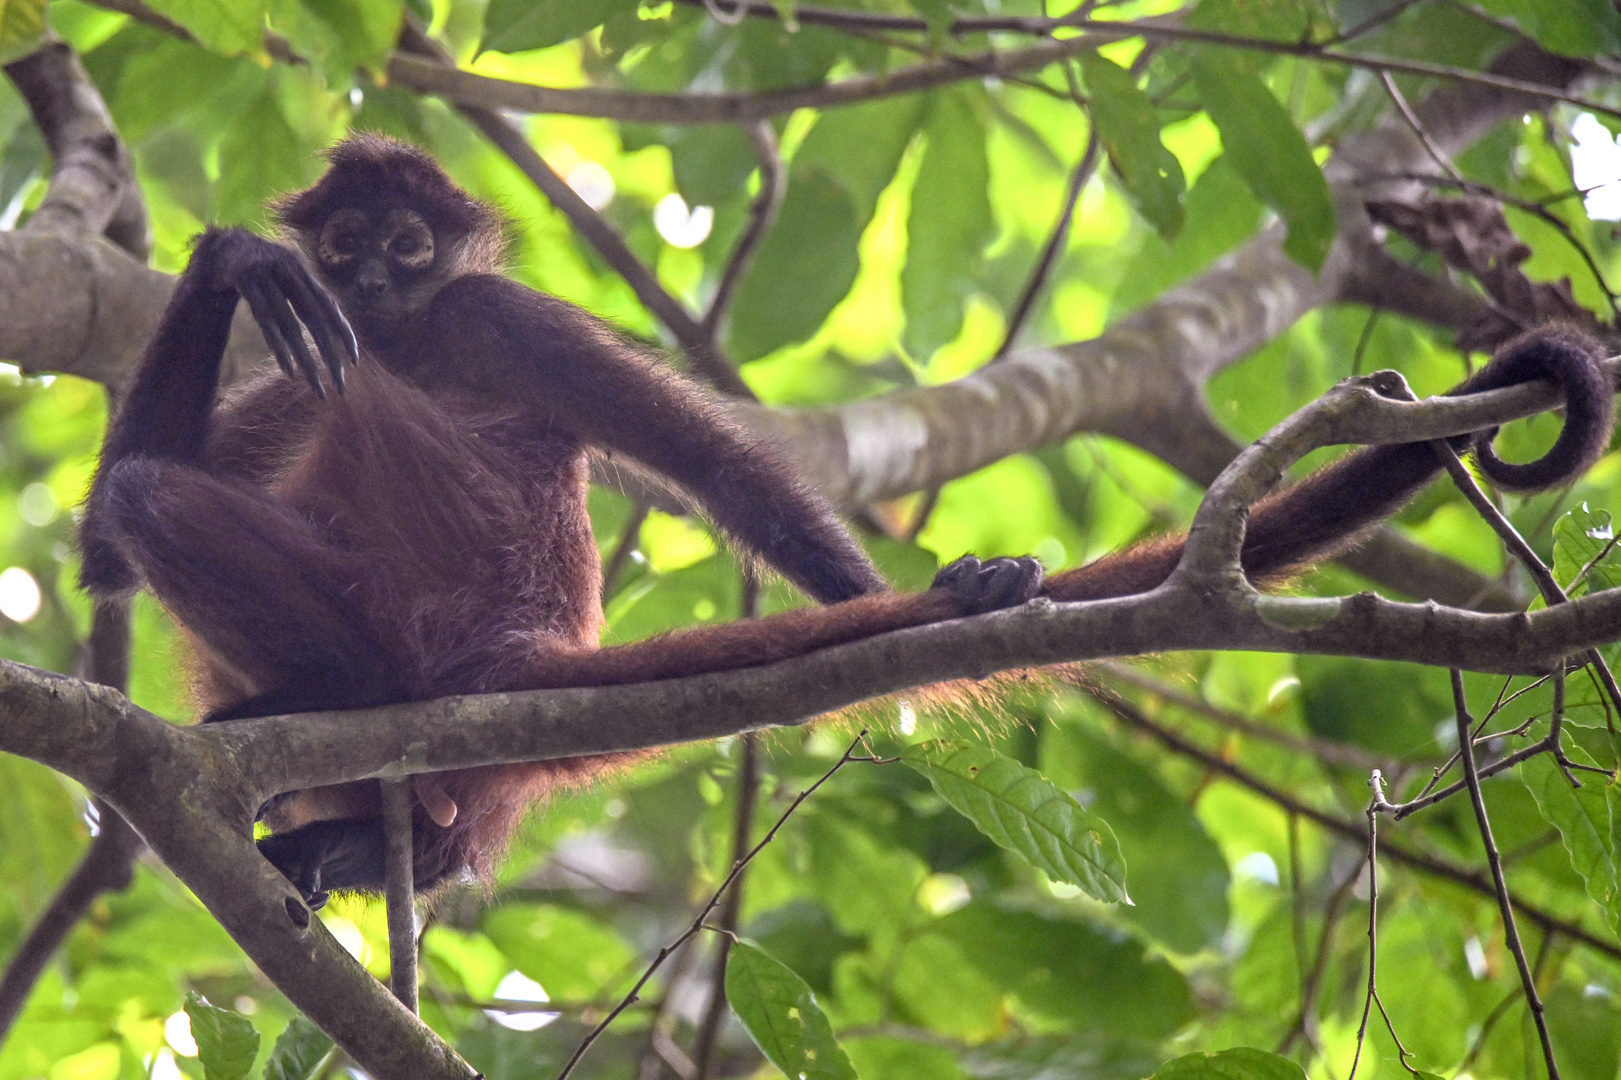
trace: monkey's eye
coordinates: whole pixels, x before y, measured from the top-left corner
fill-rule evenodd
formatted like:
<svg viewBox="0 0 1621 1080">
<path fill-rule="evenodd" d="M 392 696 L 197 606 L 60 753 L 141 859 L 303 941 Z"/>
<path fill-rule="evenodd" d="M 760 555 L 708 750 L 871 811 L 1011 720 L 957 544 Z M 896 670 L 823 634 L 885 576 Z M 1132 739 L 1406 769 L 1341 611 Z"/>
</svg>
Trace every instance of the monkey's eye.
<svg viewBox="0 0 1621 1080">
<path fill-rule="evenodd" d="M 317 251 L 318 257 L 323 264 L 336 266 L 349 261 L 359 254 L 363 246 L 363 237 L 347 213 L 341 212 L 330 219 L 320 233 Z"/>
<path fill-rule="evenodd" d="M 403 268 L 415 271 L 427 269 L 433 262 L 435 255 L 433 234 L 424 223 L 412 222 L 397 231 L 388 239 L 387 248 L 389 256 Z"/>
</svg>

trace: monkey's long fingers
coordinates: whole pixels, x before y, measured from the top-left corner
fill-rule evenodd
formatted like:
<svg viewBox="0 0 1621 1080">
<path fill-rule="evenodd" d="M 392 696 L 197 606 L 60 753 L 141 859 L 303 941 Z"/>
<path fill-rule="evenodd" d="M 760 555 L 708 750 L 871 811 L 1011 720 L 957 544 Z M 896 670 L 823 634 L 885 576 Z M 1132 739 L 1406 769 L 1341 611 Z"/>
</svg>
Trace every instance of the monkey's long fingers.
<svg viewBox="0 0 1621 1080">
<path fill-rule="evenodd" d="M 300 268 L 287 268 L 282 273 L 282 286 L 297 316 L 309 329 L 332 376 L 335 385 L 341 392 L 344 387 L 344 367 L 358 361 L 358 343 L 349 323 L 329 294 L 309 279 Z"/>
<path fill-rule="evenodd" d="M 302 329 L 287 300 L 280 292 L 259 281 L 239 281 L 238 290 L 247 302 L 259 326 L 283 370 L 291 374 L 291 366 L 295 363 L 318 397 L 325 399 L 326 393 L 319 374 L 319 369 L 304 343 Z"/>
</svg>

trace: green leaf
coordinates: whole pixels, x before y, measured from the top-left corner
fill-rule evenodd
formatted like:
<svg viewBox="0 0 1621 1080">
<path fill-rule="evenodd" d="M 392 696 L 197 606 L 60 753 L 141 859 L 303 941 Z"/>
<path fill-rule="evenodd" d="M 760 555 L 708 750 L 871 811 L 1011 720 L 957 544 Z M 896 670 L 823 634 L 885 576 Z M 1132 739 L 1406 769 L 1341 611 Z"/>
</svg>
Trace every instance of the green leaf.
<svg viewBox="0 0 1621 1080">
<path fill-rule="evenodd" d="M 1147 957 L 1143 943 L 1114 931 L 1105 932 L 1082 921 L 975 900 L 935 922 L 919 939 L 937 935 L 955 943 L 962 961 L 1016 999 L 1018 1015 L 1032 1021 L 1038 1030 L 1060 1029 L 1115 1040 L 1152 1044 L 1166 1037 L 1194 1016 L 1192 994 L 1186 979 L 1161 956 Z"/>
<path fill-rule="evenodd" d="M 921 106 L 915 98 L 898 97 L 833 111 L 820 117 L 793 158 L 788 189 L 777 220 L 740 285 L 729 329 L 730 351 L 739 362 L 756 359 L 787 344 L 811 336 L 850 290 L 860 266 L 858 247 L 882 191 L 891 181 L 920 120 Z"/>
<path fill-rule="evenodd" d="M 1291 259 L 1315 273 L 1320 269 L 1336 233 L 1334 208 L 1327 184 L 1305 140 L 1285 110 L 1259 76 L 1228 62 L 1228 53 L 1203 49 L 1195 58 L 1192 66 L 1202 102 L 1220 131 L 1226 156 L 1257 197 L 1278 212 L 1289 229 L 1284 249 Z"/>
<path fill-rule="evenodd" d="M 485 15 L 480 51 L 515 52 L 543 48 L 571 40 L 601 25 L 609 17 L 626 12 L 634 13 L 637 6 L 636 0 L 496 0 L 490 0 Z"/>
<path fill-rule="evenodd" d="M 1621 583 L 1621 551 L 1614 542 L 1614 531 L 1610 514 L 1604 510 L 1591 510 L 1585 502 L 1558 519 L 1554 527 L 1554 577 L 1572 598 L 1588 593 L 1610 589 Z M 1593 564 L 1584 580 L 1577 585 L 1576 578 L 1589 564 Z"/>
<path fill-rule="evenodd" d="M 725 990 L 730 1007 L 761 1052 L 788 1077 L 798 1080 L 856 1080 L 856 1073 L 808 985 L 791 970 L 752 943 L 742 939 L 731 946 L 726 965 Z"/>
<path fill-rule="evenodd" d="M 150 0 L 148 7 L 186 28 L 204 47 L 224 55 L 247 53 L 259 54 L 262 50 L 265 16 L 265 0 Z"/>
<path fill-rule="evenodd" d="M 258 1051 L 261 1035 L 250 1021 L 236 1012 L 215 1007 L 194 991 L 187 994 L 184 1010 L 190 1019 L 192 1035 L 198 1047 L 198 1057 L 203 1066 L 206 1080 L 241 1080 L 249 1074 Z"/>
<path fill-rule="evenodd" d="M 332 1040 L 312 1022 L 300 1015 L 294 1017 L 276 1041 L 264 1069 L 264 1080 L 312 1080 L 334 1046 Z"/>
<path fill-rule="evenodd" d="M 1574 789 L 1549 753 L 1530 758 L 1519 766 L 1520 775 L 1544 819 L 1558 831 L 1573 867 L 1582 880 L 1589 898 L 1602 910 L 1612 929 L 1621 934 L 1621 913 L 1618 909 L 1618 891 L 1621 887 L 1621 874 L 1617 865 L 1617 823 L 1611 786 L 1599 774 L 1581 773 L 1582 786 Z M 1576 763 L 1592 765 L 1594 761 L 1583 749 L 1567 742 L 1565 753 Z"/>
<path fill-rule="evenodd" d="M 1607 0 L 1485 0 L 1481 6 L 1493 14 L 1509 18 L 1547 50 L 1567 56 L 1586 57 L 1621 51 L 1621 16 Z"/>
<path fill-rule="evenodd" d="M 986 244 L 992 239 L 995 227 L 988 193 L 989 175 L 979 89 L 954 88 L 934 94 L 925 128 L 927 142 L 912 195 L 908 221 L 908 250 L 901 276 L 902 299 L 906 318 L 904 340 L 908 352 L 920 361 L 928 358 L 935 349 L 956 337 L 962 327 L 964 300 L 976 289 Z"/>
<path fill-rule="evenodd" d="M 1091 97 L 1091 114 L 1101 141 L 1134 206 L 1167 242 L 1175 238 L 1184 223 L 1183 195 L 1187 184 L 1178 159 L 1161 142 L 1159 120 L 1154 106 L 1129 72 L 1095 53 L 1082 54 L 1082 67 Z"/>
<path fill-rule="evenodd" d="M 46 0 L 0 0 L 0 62 L 9 63 L 24 56 L 33 51 L 44 41 Z"/>
<path fill-rule="evenodd" d="M 1185 800 L 1172 793 L 1154 771 L 1098 736 L 1070 724 L 1045 731 L 1040 764 L 1044 773 L 1068 790 L 1084 789 L 1092 795 L 1086 805 L 1108 820 L 1131 867 L 1131 891 L 1136 904 L 1120 914 L 1174 952 L 1189 953 L 1218 945 L 1227 928 L 1230 878 L 1225 858 Z"/>
<path fill-rule="evenodd" d="M 552 997 L 571 1000 L 592 1000 L 630 970 L 637 954 L 616 932 L 580 912 L 552 905 L 532 904 L 506 904 L 490 910 L 480 926 L 520 972 L 542 984 Z"/>
<path fill-rule="evenodd" d="M 333 87 L 351 85 L 356 68 L 363 68 L 375 74 L 381 73 L 397 39 L 403 13 L 402 0 L 268 0 L 272 27 L 284 35 L 297 53 L 314 64 Z"/>
<path fill-rule="evenodd" d="M 1308 39 L 1312 28 L 1317 25 L 1326 30 L 1332 25 L 1319 0 L 1202 0 L 1187 21 L 1192 28 L 1217 31 L 1241 37 L 1293 43 Z"/>
<path fill-rule="evenodd" d="M 1167 1063 L 1155 1072 L 1149 1080 L 1304 1080 L 1305 1074 L 1300 1065 L 1289 1059 L 1263 1050 L 1241 1047 L 1213 1053 L 1209 1052 L 1190 1054 Z"/>
<path fill-rule="evenodd" d="M 928 778 L 938 793 L 996 843 L 1017 854 L 1055 880 L 1075 885 L 1094 898 L 1109 902 L 1131 902 L 1125 888 L 1126 868 L 1110 826 L 1034 770 L 991 749 L 938 741 L 912 746 L 902 753 L 902 761 Z"/>
</svg>

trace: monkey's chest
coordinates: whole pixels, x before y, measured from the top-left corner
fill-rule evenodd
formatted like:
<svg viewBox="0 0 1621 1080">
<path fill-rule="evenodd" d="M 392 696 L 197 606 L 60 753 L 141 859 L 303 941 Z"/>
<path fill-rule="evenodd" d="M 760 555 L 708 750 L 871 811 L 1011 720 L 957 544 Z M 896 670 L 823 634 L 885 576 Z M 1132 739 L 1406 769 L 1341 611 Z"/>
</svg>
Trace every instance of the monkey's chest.
<svg viewBox="0 0 1621 1080">
<path fill-rule="evenodd" d="M 560 636 L 572 644 L 596 644 L 601 571 L 585 505 L 587 471 L 580 447 L 510 414 L 447 406 L 403 385 L 355 385 L 317 424 L 306 454 L 274 485 L 273 492 L 312 523 L 327 542 L 349 554 L 356 568 L 352 581 L 379 633 L 416 657 L 483 652 L 493 640 L 513 636 Z"/>
</svg>

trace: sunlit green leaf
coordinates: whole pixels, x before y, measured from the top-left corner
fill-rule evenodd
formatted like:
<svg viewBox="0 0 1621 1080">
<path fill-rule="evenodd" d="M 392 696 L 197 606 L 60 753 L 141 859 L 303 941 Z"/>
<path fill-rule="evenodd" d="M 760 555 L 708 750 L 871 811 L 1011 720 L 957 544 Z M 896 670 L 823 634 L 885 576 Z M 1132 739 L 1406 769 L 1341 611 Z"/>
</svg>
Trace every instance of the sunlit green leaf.
<svg viewBox="0 0 1621 1080">
<path fill-rule="evenodd" d="M 265 12 L 265 0 L 150 0 L 148 7 L 186 28 L 203 46 L 225 55 L 262 52 Z"/>
<path fill-rule="evenodd" d="M 1335 212 L 1327 184 L 1298 128 L 1259 76 L 1228 63 L 1226 53 L 1206 51 L 1195 56 L 1192 67 L 1205 108 L 1221 132 L 1225 155 L 1259 199 L 1277 211 L 1289 228 L 1283 248 L 1291 259 L 1315 273 L 1320 269 L 1336 232 Z"/>
<path fill-rule="evenodd" d="M 248 1019 L 235 1012 L 215 1007 L 200 995 L 193 992 L 187 995 L 184 1009 L 191 1022 L 191 1032 L 198 1048 L 198 1057 L 204 1069 L 206 1080 L 240 1080 L 249 1074 L 256 1057 L 261 1037 L 258 1031 Z"/>
<path fill-rule="evenodd" d="M 1126 869 L 1116 840 L 1107 823 L 1080 806 L 1075 800 L 1036 772 L 990 749 L 947 742 L 930 742 L 911 747 L 902 753 L 902 761 L 928 778 L 938 793 L 996 843 L 1014 852 L 1055 880 L 1075 885 L 1099 900 L 1130 902 L 1126 890 Z"/>
<path fill-rule="evenodd" d="M 1182 200 L 1186 183 L 1179 161 L 1161 142 L 1159 118 L 1151 101 L 1128 72 L 1097 54 L 1083 54 L 1082 67 L 1091 96 L 1091 115 L 1115 169 L 1137 209 L 1166 241 L 1174 239 L 1183 227 L 1184 215 Z"/>
<path fill-rule="evenodd" d="M 725 988 L 728 1003 L 756 1045 L 786 1076 L 800 1080 L 855 1080 L 857 1075 L 809 987 L 796 974 L 749 941 L 734 942 L 726 959 Z"/>
<path fill-rule="evenodd" d="M 901 278 L 903 308 L 906 314 L 905 345 L 914 358 L 925 360 L 939 346 L 955 337 L 961 328 L 965 298 L 975 287 L 985 247 L 995 232 L 987 188 L 989 180 L 982 109 L 978 94 L 955 88 L 936 94 L 923 129 L 927 142 L 912 195 L 908 225 L 908 251 Z"/>
</svg>

